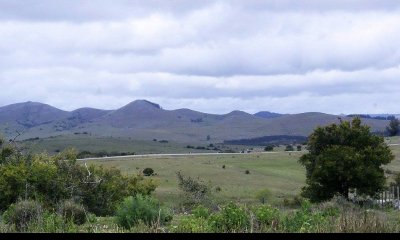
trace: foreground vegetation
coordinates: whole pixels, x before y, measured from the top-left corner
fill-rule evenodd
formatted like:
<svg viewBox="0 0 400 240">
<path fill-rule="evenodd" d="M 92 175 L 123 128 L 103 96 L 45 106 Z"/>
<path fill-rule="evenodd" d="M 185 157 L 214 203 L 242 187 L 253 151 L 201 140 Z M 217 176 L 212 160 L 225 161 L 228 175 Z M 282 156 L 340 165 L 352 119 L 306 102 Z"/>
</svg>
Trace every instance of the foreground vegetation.
<svg viewBox="0 0 400 240">
<path fill-rule="evenodd" d="M 120 205 L 116 216 L 104 217 L 87 216 L 84 224 L 75 223 L 72 218 L 67 218 L 59 213 L 40 212 L 33 217 L 27 217 L 21 214 L 19 222 L 10 222 L 7 212 L 3 215 L 7 216 L 0 221 L 0 232 L 4 233 L 17 232 L 43 232 L 66 233 L 70 232 L 91 233 L 396 233 L 400 232 L 400 218 L 398 213 L 390 209 L 382 210 L 362 208 L 340 197 L 335 198 L 329 201 L 313 205 L 303 199 L 295 209 L 278 207 L 269 205 L 254 205 L 250 206 L 241 204 L 229 203 L 221 206 L 217 210 L 200 205 L 193 207 L 191 211 L 183 213 L 173 213 L 159 207 L 156 201 L 148 197 L 144 198 L 139 195 L 137 198 L 128 198 Z"/>
</svg>

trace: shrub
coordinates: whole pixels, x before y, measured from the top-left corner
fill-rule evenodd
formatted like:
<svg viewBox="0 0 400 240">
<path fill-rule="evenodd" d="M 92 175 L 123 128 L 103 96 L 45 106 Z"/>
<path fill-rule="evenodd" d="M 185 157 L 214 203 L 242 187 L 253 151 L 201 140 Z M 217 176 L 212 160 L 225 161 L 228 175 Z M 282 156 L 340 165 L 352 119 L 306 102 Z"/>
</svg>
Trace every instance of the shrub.
<svg viewBox="0 0 400 240">
<path fill-rule="evenodd" d="M 284 206 L 289 207 L 300 207 L 302 204 L 304 200 L 304 198 L 298 195 L 292 197 L 288 197 L 284 198 L 283 203 Z"/>
<path fill-rule="evenodd" d="M 192 210 L 192 214 L 197 218 L 201 218 L 208 219 L 210 215 L 210 210 L 207 208 L 203 206 L 200 205 L 198 206 L 194 209 Z"/>
<path fill-rule="evenodd" d="M 221 167 L 224 169 L 226 169 L 226 166 L 224 165 Z"/>
<path fill-rule="evenodd" d="M 294 147 L 291 145 L 287 145 L 285 149 L 285 151 L 294 151 Z"/>
<path fill-rule="evenodd" d="M 81 225 L 85 223 L 87 219 L 86 216 L 86 212 L 83 206 L 74 202 L 70 200 L 65 201 L 59 205 L 58 212 L 63 218 L 66 222 L 72 221 L 74 224 Z"/>
<path fill-rule="evenodd" d="M 245 208 L 234 204 L 230 203 L 224 207 L 223 207 L 221 211 L 210 216 L 209 221 L 210 226 L 213 232 L 224 233 L 247 232 L 250 227 L 250 219 L 246 212 Z"/>
<path fill-rule="evenodd" d="M 297 146 L 297 151 L 301 151 L 302 150 L 302 146 L 300 145 Z"/>
<path fill-rule="evenodd" d="M 315 233 L 326 231 L 326 228 L 329 227 L 328 220 L 327 216 L 324 216 L 320 211 L 314 212 L 312 211 L 310 202 L 304 201 L 302 205 L 301 209 L 287 215 L 283 220 L 282 224 L 285 232 L 294 233 L 308 233 L 317 232 Z"/>
<path fill-rule="evenodd" d="M 256 218 L 256 219 L 259 229 L 266 230 L 271 229 L 275 230 L 278 226 L 280 219 L 280 212 L 279 210 L 268 205 L 264 205 L 253 208 L 253 212 Z"/>
<path fill-rule="evenodd" d="M 274 147 L 270 145 L 269 145 L 265 147 L 264 151 L 273 151 L 274 149 Z"/>
<path fill-rule="evenodd" d="M 146 225 L 150 225 L 156 223 L 163 224 L 172 220 L 172 216 L 166 209 L 160 208 L 160 205 L 158 201 L 150 196 L 143 196 L 139 194 L 134 197 L 129 197 L 125 198 L 123 202 L 119 205 L 117 209 L 116 216 L 117 224 L 122 227 L 126 229 L 130 229 L 141 222 L 145 223 Z"/>
<path fill-rule="evenodd" d="M 17 231 L 26 231 L 30 223 L 34 221 L 38 222 L 42 220 L 43 214 L 43 210 L 41 204 L 35 201 L 31 200 L 23 200 L 9 206 L 9 207 L 5 212 L 3 216 L 6 223 L 15 225 Z"/>
<path fill-rule="evenodd" d="M 46 154 L 21 155 L 17 152 L 3 161 L 0 156 L 0 174 L 0 211 L 6 210 L 10 204 L 15 203 L 19 197 L 29 198 L 39 200 L 47 207 L 56 208 L 58 203 L 66 199 L 73 199 L 80 202 L 87 207 L 88 211 L 101 216 L 113 214 L 115 211 L 115 206 L 126 197 L 140 193 L 146 195 L 155 190 L 156 186 L 155 182 L 151 179 L 146 179 L 142 176 L 124 176 L 119 169 L 106 169 L 100 166 L 81 164 L 76 161 L 76 152 L 72 150 L 66 150 L 54 156 L 50 156 Z"/>
<path fill-rule="evenodd" d="M 251 171 L 247 170 L 246 169 L 245 174 L 250 174 L 250 172 Z"/>
<path fill-rule="evenodd" d="M 143 171 L 144 176 L 152 176 L 154 174 L 154 170 L 151 168 L 145 168 Z"/>
<path fill-rule="evenodd" d="M 177 175 L 180 189 L 183 191 L 184 195 L 184 204 L 191 205 L 203 204 L 207 202 L 209 200 L 210 188 L 210 187 L 205 184 L 201 181 L 197 181 L 190 177 L 186 177 L 179 172 L 177 172 Z"/>
</svg>

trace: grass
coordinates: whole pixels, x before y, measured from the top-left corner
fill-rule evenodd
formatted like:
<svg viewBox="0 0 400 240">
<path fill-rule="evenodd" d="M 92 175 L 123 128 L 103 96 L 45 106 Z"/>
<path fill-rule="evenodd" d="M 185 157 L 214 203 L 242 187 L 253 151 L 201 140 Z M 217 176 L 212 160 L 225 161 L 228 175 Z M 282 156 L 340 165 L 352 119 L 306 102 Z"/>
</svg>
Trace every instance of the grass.
<svg viewBox="0 0 400 240">
<path fill-rule="evenodd" d="M 305 184 L 305 170 L 297 161 L 304 152 L 278 152 L 276 153 L 253 153 L 249 154 L 197 156 L 151 157 L 120 158 L 93 160 L 87 162 L 120 169 L 123 173 L 130 174 L 140 174 L 145 168 L 150 167 L 158 174 L 154 178 L 158 181 L 159 185 L 155 193 L 157 198 L 168 205 L 173 206 L 179 198 L 180 191 L 178 187 L 176 172 L 180 171 L 185 175 L 200 179 L 207 183 L 214 188 L 219 187 L 222 191 L 215 193 L 216 198 L 223 202 L 231 201 L 249 203 L 254 203 L 258 202 L 256 194 L 268 188 L 271 192 L 273 197 L 271 201 L 276 202 L 281 202 L 283 198 L 293 196 L 299 194 L 301 189 Z M 400 173 L 400 146 L 390 146 L 396 157 L 394 161 L 384 168 Z M 247 169 L 251 174 L 245 174 Z"/>
<path fill-rule="evenodd" d="M 233 201 L 253 203 L 259 201 L 255 198 L 257 193 L 267 188 L 271 191 L 277 200 L 289 195 L 295 195 L 299 192 L 305 181 L 305 174 L 304 169 L 296 162 L 302 153 L 288 153 L 281 152 L 277 153 L 269 153 L 230 155 L 194 156 L 164 157 L 141 157 L 121 159 L 116 157 L 112 160 L 94 160 L 88 161 L 89 163 L 100 164 L 106 167 L 114 167 L 119 169 L 126 174 L 135 174 L 140 173 L 145 168 L 149 167 L 153 169 L 157 175 L 155 179 L 159 182 L 159 186 L 156 191 L 156 196 L 162 201 L 172 205 L 179 196 L 179 192 L 176 172 L 181 171 L 184 175 L 198 178 L 215 187 L 219 186 L 223 190 L 218 193 L 216 197 L 223 201 Z M 245 174 L 246 170 L 250 170 L 250 174 Z M 221 168 L 225 164 L 225 169 Z"/>
</svg>

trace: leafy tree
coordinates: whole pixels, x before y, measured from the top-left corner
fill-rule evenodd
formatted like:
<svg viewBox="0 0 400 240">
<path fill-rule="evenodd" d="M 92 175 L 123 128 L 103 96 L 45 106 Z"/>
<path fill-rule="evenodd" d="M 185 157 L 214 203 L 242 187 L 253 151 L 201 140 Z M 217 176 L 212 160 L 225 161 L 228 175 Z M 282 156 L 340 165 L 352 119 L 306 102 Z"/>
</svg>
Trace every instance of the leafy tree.
<svg viewBox="0 0 400 240">
<path fill-rule="evenodd" d="M 399 133 L 400 129 L 400 121 L 396 118 L 392 118 L 390 121 L 389 125 L 386 129 L 390 136 L 395 136 Z"/>
<path fill-rule="evenodd" d="M 343 121 L 340 125 L 334 124 L 324 127 L 318 128 L 310 135 L 308 145 L 309 153 L 302 156 L 299 161 L 306 169 L 306 180 L 307 186 L 303 188 L 302 195 L 314 202 L 318 202 L 330 199 L 337 193 L 347 198 L 351 189 L 357 189 L 358 194 L 368 195 L 372 196 L 384 189 L 386 180 L 382 166 L 391 162 L 394 158 L 394 156 L 389 148 L 385 143 L 383 137 L 376 136 L 370 133 L 370 127 L 361 125 L 361 118 L 355 118 L 351 122 Z"/>
</svg>

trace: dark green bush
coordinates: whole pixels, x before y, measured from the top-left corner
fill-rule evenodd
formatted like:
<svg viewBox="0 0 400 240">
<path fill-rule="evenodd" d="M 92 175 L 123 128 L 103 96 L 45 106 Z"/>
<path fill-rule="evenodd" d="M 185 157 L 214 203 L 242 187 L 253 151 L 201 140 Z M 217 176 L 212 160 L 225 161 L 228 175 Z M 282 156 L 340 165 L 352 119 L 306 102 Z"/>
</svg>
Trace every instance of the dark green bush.
<svg viewBox="0 0 400 240">
<path fill-rule="evenodd" d="M 84 224 L 87 220 L 87 214 L 85 209 L 82 205 L 78 204 L 71 200 L 67 200 L 65 201 L 59 205 L 58 212 L 64 219 L 67 222 L 71 221 L 75 224 L 80 225 Z"/>
<path fill-rule="evenodd" d="M 134 197 L 128 197 L 119 205 L 117 209 L 116 216 L 117 224 L 122 227 L 126 229 L 130 229 L 141 222 L 145 223 L 147 225 L 151 225 L 156 223 L 163 224 L 172 220 L 172 216 L 167 209 L 161 208 L 159 202 L 155 199 L 150 196 L 143 196 L 139 194 Z"/>
<path fill-rule="evenodd" d="M 269 145 L 265 147 L 264 151 L 273 151 L 274 149 L 274 147 L 270 145 Z"/>
<path fill-rule="evenodd" d="M 36 201 L 30 200 L 23 200 L 10 205 L 3 215 L 4 219 L 6 223 L 15 225 L 17 231 L 21 232 L 22 231 L 26 231 L 30 223 L 35 222 L 41 222 L 43 215 L 43 209 L 40 203 Z"/>
<path fill-rule="evenodd" d="M 285 149 L 285 151 L 294 151 L 294 147 L 291 145 L 287 145 Z"/>
<path fill-rule="evenodd" d="M 152 176 L 154 174 L 154 170 L 151 168 L 145 168 L 143 171 L 144 176 Z"/>
<path fill-rule="evenodd" d="M 246 169 L 245 174 L 250 174 L 250 172 L 251 171 L 247 170 Z"/>
</svg>

